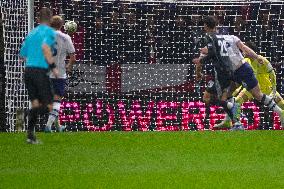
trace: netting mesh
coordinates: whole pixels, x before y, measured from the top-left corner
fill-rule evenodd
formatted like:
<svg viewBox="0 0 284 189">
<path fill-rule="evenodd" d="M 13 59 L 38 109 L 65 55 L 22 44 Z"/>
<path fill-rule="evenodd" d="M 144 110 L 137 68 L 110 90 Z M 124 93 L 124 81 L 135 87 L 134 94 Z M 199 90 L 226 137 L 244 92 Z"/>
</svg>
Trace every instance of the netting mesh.
<svg viewBox="0 0 284 189">
<path fill-rule="evenodd" d="M 192 58 L 195 51 L 194 40 L 203 34 L 201 19 L 206 15 L 217 15 L 219 22 L 219 32 L 225 34 L 230 33 L 238 36 L 244 41 L 250 40 L 254 41 L 258 44 L 260 52 L 262 53 L 274 62 L 279 62 L 282 55 L 283 46 L 282 44 L 283 32 L 280 27 L 283 27 L 283 3 L 268 3 L 262 2 L 238 3 L 231 1 L 225 1 L 217 3 L 215 1 L 197 4 L 190 1 L 181 3 L 167 3 L 157 2 L 153 3 L 147 2 L 99 1 L 86 0 L 82 1 L 71 1 L 57 0 L 50 3 L 44 1 L 36 3 L 39 7 L 45 5 L 53 7 L 55 13 L 60 14 L 67 20 L 74 20 L 78 22 L 80 27 L 78 34 L 75 39 L 75 43 L 77 44 L 78 58 L 81 62 L 97 64 L 122 63 L 150 63 L 151 59 L 148 57 L 154 56 L 157 62 L 163 64 L 187 64 Z"/>
<path fill-rule="evenodd" d="M 6 128 L 11 131 L 14 130 L 15 120 L 15 113 L 18 108 L 28 108 L 28 100 L 27 95 L 23 81 L 23 64 L 19 60 L 19 51 L 20 45 L 27 33 L 28 20 L 27 17 L 27 1 L 23 0 L 9 0 L 7 1 L 1 1 L 1 9 L 4 26 L 5 55 L 4 62 L 5 60 L 6 82 L 5 102 L 7 117 Z M 4 96 L 0 97 L 4 99 Z"/>
<path fill-rule="evenodd" d="M 272 2 L 254 1 L 250 2 L 234 1 L 167 1 L 118 1 L 84 0 L 79 1 L 63 0 L 44 1 L 35 0 L 35 13 L 43 6 L 52 8 L 55 14 L 59 14 L 66 20 L 74 20 L 78 23 L 79 29 L 72 37 L 76 48 L 77 62 L 73 74 L 69 79 L 68 89 L 61 110 L 61 124 L 66 124 L 70 129 L 79 130 L 173 130 L 208 129 L 224 115 L 219 112 L 218 107 L 205 108 L 204 104 L 200 101 L 205 81 L 201 87 L 196 86 L 194 68 L 190 61 L 198 55 L 198 51 L 200 38 L 204 35 L 202 27 L 202 17 L 208 15 L 215 15 L 219 21 L 218 32 L 225 34 L 234 34 L 244 41 L 254 41 L 258 46 L 259 52 L 268 58 L 275 67 L 278 79 L 278 91 L 283 94 L 282 78 L 283 68 L 283 27 L 284 23 L 283 2 Z M 7 85 L 6 100 L 8 116 L 8 125 L 13 129 L 15 107 L 28 106 L 22 81 L 22 69 L 17 56 L 19 45 L 26 33 L 27 26 L 26 3 L 24 1 L 17 3 L 13 1 L 10 9 L 4 8 L 4 16 L 8 24 L 5 28 Z M 263 112 L 267 109 L 259 109 L 258 105 L 254 103 L 242 106 L 246 115 L 242 120 L 248 128 L 274 129 L 279 128 L 279 120 L 270 114 L 266 117 Z M 211 75 L 212 66 L 207 64 L 204 68 L 208 80 Z M 261 118 L 260 122 L 257 116 Z"/>
</svg>

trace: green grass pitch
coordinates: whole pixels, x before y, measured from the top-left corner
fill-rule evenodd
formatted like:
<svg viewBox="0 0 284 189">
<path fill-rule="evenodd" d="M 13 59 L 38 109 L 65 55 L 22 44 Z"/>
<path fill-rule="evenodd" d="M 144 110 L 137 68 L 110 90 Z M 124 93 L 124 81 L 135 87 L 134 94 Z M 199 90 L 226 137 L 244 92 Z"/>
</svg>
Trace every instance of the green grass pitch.
<svg viewBox="0 0 284 189">
<path fill-rule="evenodd" d="M 114 132 L 103 132 L 53 133 L 49 134 L 37 133 L 43 144 L 37 145 L 30 145 L 25 143 L 25 133 L 0 133 L 0 188 L 79 188 L 168 188 L 178 189 L 183 188 L 218 188 L 247 188 L 251 189 L 256 188 L 284 188 L 284 131 L 248 131 L 246 132 Z"/>
</svg>

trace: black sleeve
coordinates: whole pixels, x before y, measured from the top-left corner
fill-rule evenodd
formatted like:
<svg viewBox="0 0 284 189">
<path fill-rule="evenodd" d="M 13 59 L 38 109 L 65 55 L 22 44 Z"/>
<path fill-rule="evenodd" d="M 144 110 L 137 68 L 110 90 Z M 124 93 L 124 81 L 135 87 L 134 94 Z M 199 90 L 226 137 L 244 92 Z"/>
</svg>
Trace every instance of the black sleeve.
<svg viewBox="0 0 284 189">
<path fill-rule="evenodd" d="M 202 64 L 207 61 L 215 57 L 216 57 L 217 54 L 215 44 L 212 36 L 207 35 L 204 40 L 208 49 L 208 54 L 204 57 L 201 59 L 201 62 Z"/>
</svg>

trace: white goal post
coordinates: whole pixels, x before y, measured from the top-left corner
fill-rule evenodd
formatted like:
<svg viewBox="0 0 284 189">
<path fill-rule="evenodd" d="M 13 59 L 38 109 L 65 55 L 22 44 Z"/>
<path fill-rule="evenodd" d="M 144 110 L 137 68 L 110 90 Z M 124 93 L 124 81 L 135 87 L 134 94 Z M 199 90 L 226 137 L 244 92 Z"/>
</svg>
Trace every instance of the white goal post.
<svg viewBox="0 0 284 189">
<path fill-rule="evenodd" d="M 16 111 L 19 107 L 23 109 L 28 107 L 28 100 L 27 95 L 24 84 L 23 77 L 23 66 L 19 59 L 19 52 L 20 46 L 26 35 L 28 31 L 28 0 L 7 0 L 5 1 L 1 1 L 0 4 L 2 15 L 3 24 L 4 46 L 5 47 L 4 56 L 5 71 L 6 75 L 5 82 L 6 85 L 5 90 L 5 97 L 0 97 L 5 99 L 6 123 L 0 123 L 4 124 L 7 131 L 15 131 L 15 123 Z M 32 8 L 31 2 L 29 7 Z M 30 9 L 30 12 L 33 12 L 32 9 Z"/>
</svg>

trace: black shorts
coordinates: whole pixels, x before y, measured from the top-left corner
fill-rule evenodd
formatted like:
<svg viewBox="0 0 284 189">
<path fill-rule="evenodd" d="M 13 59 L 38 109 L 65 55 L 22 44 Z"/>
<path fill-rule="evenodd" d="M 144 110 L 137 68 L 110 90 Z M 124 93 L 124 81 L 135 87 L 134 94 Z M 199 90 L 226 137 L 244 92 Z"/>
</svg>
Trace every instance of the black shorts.
<svg viewBox="0 0 284 189">
<path fill-rule="evenodd" d="M 44 104 L 48 104 L 52 103 L 53 99 L 53 96 L 51 88 L 51 84 L 49 78 L 49 76 L 47 74 L 48 71 L 46 69 L 32 68 L 26 68 L 25 70 L 24 77 L 25 85 L 27 89 L 28 93 L 28 96 L 31 101 L 38 99 L 40 103 Z"/>
<path fill-rule="evenodd" d="M 207 83 L 206 87 L 206 91 L 211 94 L 218 95 L 217 89 L 219 88 L 220 92 L 222 92 L 223 93 L 225 89 L 228 89 L 231 83 L 231 80 L 229 78 L 225 77 L 223 78 L 219 77 L 218 82 L 218 86 L 216 83 L 216 78 L 215 81 L 211 80 Z"/>
<path fill-rule="evenodd" d="M 216 95 L 217 94 L 216 85 L 215 87 L 215 82 L 212 80 L 208 81 L 208 83 L 206 85 L 206 90 L 208 93 Z"/>
</svg>

